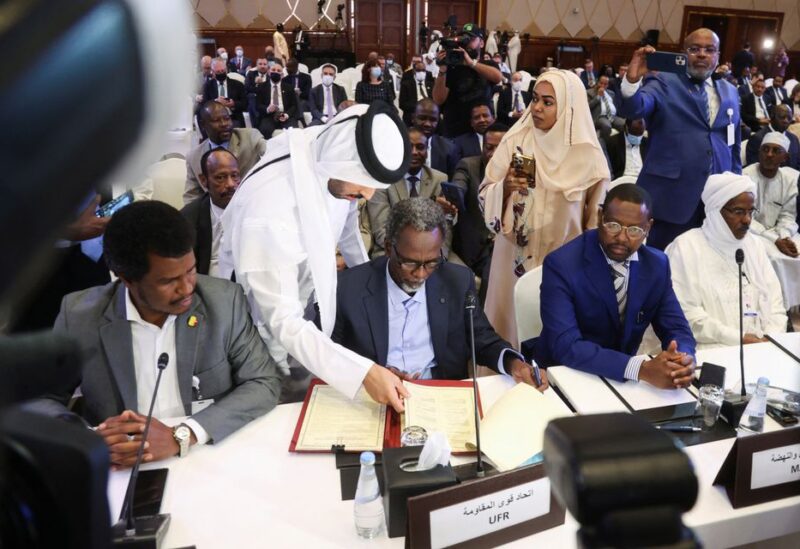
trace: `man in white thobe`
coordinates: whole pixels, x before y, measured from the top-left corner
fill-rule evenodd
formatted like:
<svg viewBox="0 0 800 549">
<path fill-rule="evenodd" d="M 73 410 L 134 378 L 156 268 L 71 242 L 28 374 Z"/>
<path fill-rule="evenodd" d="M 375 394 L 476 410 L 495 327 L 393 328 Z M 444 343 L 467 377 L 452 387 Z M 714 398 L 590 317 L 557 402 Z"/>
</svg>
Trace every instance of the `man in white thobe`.
<svg viewBox="0 0 800 549">
<path fill-rule="evenodd" d="M 231 265 L 249 300 L 253 317 L 273 357 L 284 370 L 289 374 L 289 356 L 348 397 L 354 397 L 362 385 L 375 401 L 389 404 L 399 411 L 403 410 L 402 398 L 408 395 L 399 379 L 387 369 L 333 342 L 330 337 L 336 319 L 336 246 L 349 267 L 368 261 L 359 230 L 357 200 L 361 197 L 370 198 L 377 189 L 384 189 L 407 171 L 410 161 L 410 145 L 400 120 L 389 106 L 381 101 L 369 105 L 356 105 L 344 110 L 325 125 L 300 130 L 292 129 L 271 140 L 269 151 L 243 182 L 226 209 L 223 218 L 224 234 L 220 262 Z M 318 308 L 320 328 L 306 318 L 306 311 L 313 302 Z"/>
</svg>

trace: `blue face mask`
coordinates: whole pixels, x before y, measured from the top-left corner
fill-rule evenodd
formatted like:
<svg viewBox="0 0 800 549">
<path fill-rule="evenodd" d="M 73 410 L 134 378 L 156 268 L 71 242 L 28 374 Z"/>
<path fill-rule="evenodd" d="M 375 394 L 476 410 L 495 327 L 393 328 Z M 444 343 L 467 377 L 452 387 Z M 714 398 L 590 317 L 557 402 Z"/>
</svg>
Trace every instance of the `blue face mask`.
<svg viewBox="0 0 800 549">
<path fill-rule="evenodd" d="M 641 144 L 642 138 L 644 136 L 637 136 L 629 134 L 626 134 L 626 138 L 629 144 L 633 146 L 638 146 Z"/>
<path fill-rule="evenodd" d="M 381 77 L 382 73 L 382 69 L 379 67 L 374 67 L 370 69 L 370 73 L 372 77 L 377 79 Z"/>
</svg>

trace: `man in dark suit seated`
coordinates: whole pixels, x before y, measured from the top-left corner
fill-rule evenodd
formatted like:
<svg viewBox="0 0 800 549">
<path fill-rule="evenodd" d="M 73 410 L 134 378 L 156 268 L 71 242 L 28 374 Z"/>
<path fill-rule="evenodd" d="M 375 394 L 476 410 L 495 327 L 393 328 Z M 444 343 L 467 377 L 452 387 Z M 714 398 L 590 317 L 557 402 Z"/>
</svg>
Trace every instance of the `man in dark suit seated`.
<svg viewBox="0 0 800 549">
<path fill-rule="evenodd" d="M 562 365 L 620 381 L 645 381 L 658 388 L 673 389 L 688 387 L 693 379 L 695 340 L 672 287 L 669 263 L 664 253 L 642 244 L 653 224 L 651 199 L 646 190 L 636 184 L 623 184 L 610 189 L 601 212 L 601 228 L 588 231 L 546 256 L 543 266 L 540 307 L 543 326 L 541 336 L 522 343 L 523 351 L 543 366 Z M 653 358 L 636 354 L 645 331 L 651 323 L 662 344 L 663 351 Z"/>
<path fill-rule="evenodd" d="M 795 169 L 800 170 L 800 140 L 793 132 L 787 131 L 789 126 L 793 122 L 791 109 L 787 106 L 783 104 L 779 104 L 771 108 L 769 123 L 752 135 L 748 140 L 746 148 L 746 166 L 758 162 L 759 156 L 759 152 L 764 136 L 768 133 L 774 131 L 783 134 L 789 141 L 789 147 L 787 160 L 783 165 Z"/>
<path fill-rule="evenodd" d="M 768 102 L 774 105 L 783 104 L 791 106 L 791 103 L 788 92 L 784 88 L 784 78 L 781 76 L 775 76 L 773 79 L 772 86 L 765 90 L 764 95 Z"/>
<path fill-rule="evenodd" d="M 641 170 L 647 149 L 647 139 L 644 135 L 645 127 L 644 119 L 628 119 L 625 124 L 624 131 L 608 138 L 606 142 L 606 148 L 611 166 L 612 180 L 625 175 L 637 177 Z"/>
<path fill-rule="evenodd" d="M 590 59 L 585 59 L 584 70 L 579 76 L 585 87 L 587 89 L 593 88 L 597 82 L 598 74 L 594 69 L 593 61 Z"/>
<path fill-rule="evenodd" d="M 519 119 L 531 100 L 531 94 L 522 89 L 522 75 L 518 72 L 511 74 L 511 81 L 510 85 L 501 91 L 498 98 L 497 113 L 497 121 L 500 123 L 510 127 Z"/>
<path fill-rule="evenodd" d="M 336 114 L 338 105 L 347 99 L 346 90 L 341 86 L 334 83 L 337 72 L 336 66 L 332 64 L 324 64 L 321 68 L 321 77 L 322 83 L 311 89 L 309 104 L 310 111 L 312 115 L 312 121 L 310 125 L 319 125 L 325 123 Z"/>
<path fill-rule="evenodd" d="M 426 162 L 426 166 L 447 174 L 448 178 L 451 178 L 461 157 L 459 147 L 451 140 L 436 133 L 440 119 L 440 110 L 438 106 L 431 98 L 418 101 L 412 120 L 413 127 L 422 132 L 428 140 L 428 152 Z"/>
<path fill-rule="evenodd" d="M 276 129 L 284 129 L 297 126 L 298 106 L 298 100 L 294 89 L 289 82 L 283 78 L 283 66 L 277 58 L 269 69 L 270 82 L 258 86 L 256 93 L 256 109 L 260 119 L 258 124 L 258 128 L 266 139 L 271 138 L 273 133 Z"/>
<path fill-rule="evenodd" d="M 496 121 L 488 104 L 479 103 L 473 106 L 470 111 L 470 124 L 472 132 L 460 135 L 454 139 L 455 144 L 458 146 L 461 152 L 461 158 L 480 155 L 483 143 L 483 138 L 487 128 Z"/>
<path fill-rule="evenodd" d="M 481 279 L 480 296 L 481 303 L 485 303 L 493 245 L 494 234 L 487 228 L 478 195 L 478 191 L 484 177 L 486 167 L 503 137 L 508 130 L 507 126 L 496 122 L 486 130 L 484 137 L 482 155 L 463 158 L 456 167 L 452 182 L 464 189 L 464 199 L 466 211 L 460 211 L 458 221 L 453 228 L 453 250 L 462 261 Z"/>
<path fill-rule="evenodd" d="M 249 71 L 245 77 L 245 88 L 247 95 L 251 94 L 255 97 L 256 90 L 259 85 L 269 82 L 269 66 L 266 58 L 259 58 L 256 62 L 256 70 Z"/>
<path fill-rule="evenodd" d="M 413 76 L 409 77 L 404 75 L 400 83 L 399 106 L 403 113 L 403 120 L 407 126 L 411 126 L 414 113 L 417 103 L 424 98 L 431 98 L 434 81 L 433 76 L 425 68 L 424 64 L 421 60 L 412 66 Z"/>
<path fill-rule="evenodd" d="M 199 274 L 214 276 L 229 280 L 231 276 L 231 272 L 221 272 L 219 266 L 219 248 L 223 235 L 222 218 L 225 209 L 239 185 L 241 177 L 237 160 L 233 153 L 224 148 L 220 147 L 204 152 L 200 162 L 201 168 L 200 181 L 209 192 L 201 199 L 191 202 L 182 209 L 181 213 L 194 228 L 196 237 L 193 249 L 197 263 L 196 268 Z"/>
<path fill-rule="evenodd" d="M 739 94 L 742 99 L 747 96 L 753 93 L 753 84 L 759 79 L 751 77 L 751 71 L 750 67 L 744 68 L 741 76 L 737 77 L 736 84 L 738 88 Z"/>
<path fill-rule="evenodd" d="M 296 58 L 290 58 L 286 64 L 286 69 L 287 75 L 283 78 L 295 91 L 299 98 L 301 107 L 307 103 L 309 99 L 309 95 L 312 87 L 312 83 L 310 75 L 299 71 L 299 64 Z"/>
<path fill-rule="evenodd" d="M 251 59 L 244 56 L 244 51 L 242 45 L 237 45 L 235 48 L 235 56 L 228 61 L 229 72 L 236 72 L 243 76 L 246 74 L 248 69 L 252 63 Z"/>
<path fill-rule="evenodd" d="M 769 114 L 772 104 L 765 95 L 765 84 L 763 80 L 758 80 L 753 85 L 753 93 L 743 97 L 741 107 L 741 117 L 743 122 L 755 133 L 765 126 L 769 124 Z"/>
<path fill-rule="evenodd" d="M 211 100 L 215 100 L 231 110 L 234 126 L 239 128 L 244 127 L 244 122 L 243 113 L 247 106 L 247 99 L 243 83 L 227 78 L 227 71 L 226 62 L 220 58 L 215 58 L 212 62 L 212 69 L 215 75 L 215 79 L 207 82 L 203 89 L 203 104 Z"/>
<path fill-rule="evenodd" d="M 470 270 L 465 267 L 444 262 L 442 247 L 446 230 L 446 221 L 441 208 L 431 200 L 423 198 L 409 198 L 398 203 L 392 208 L 387 225 L 385 247 L 389 255 L 339 273 L 337 289 L 337 315 L 332 337 L 334 341 L 365 357 L 387 366 L 403 379 L 463 379 L 470 376 L 466 365 L 470 359 L 470 332 L 465 304 L 468 294 L 474 293 L 474 278 Z M 476 355 L 478 363 L 536 387 L 531 366 L 523 361 L 517 352 L 493 330 L 480 307 L 476 306 L 474 313 Z M 546 375 L 539 390 L 547 388 Z"/>
<path fill-rule="evenodd" d="M 120 280 L 65 296 L 53 330 L 77 339 L 85 358 L 79 387 L 83 396 L 84 417 L 107 442 L 113 467 L 129 467 L 134 463 L 157 374 L 156 362 L 164 352 L 169 356 L 162 376 L 144 456 L 145 463 L 187 454 L 193 444 L 217 443 L 252 420 L 270 411 L 277 402 L 281 381 L 277 368 L 251 319 L 242 288 L 234 283 L 196 274 L 192 229 L 178 211 L 160 201 L 139 201 L 116 212 L 105 231 L 104 249 L 108 264 Z M 35 408 L 51 414 L 63 415 L 76 387 L 68 387 L 63 394 L 54 394 L 31 405 Z M 167 426 L 163 419 L 185 417 L 175 428 Z"/>
</svg>

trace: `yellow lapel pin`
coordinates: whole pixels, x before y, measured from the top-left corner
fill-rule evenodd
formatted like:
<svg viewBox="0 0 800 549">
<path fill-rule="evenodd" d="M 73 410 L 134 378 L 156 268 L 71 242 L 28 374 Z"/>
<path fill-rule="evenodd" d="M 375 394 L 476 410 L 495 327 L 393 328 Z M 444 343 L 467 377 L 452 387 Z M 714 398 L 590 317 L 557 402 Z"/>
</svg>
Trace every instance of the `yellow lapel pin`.
<svg viewBox="0 0 800 549">
<path fill-rule="evenodd" d="M 198 323 L 198 319 L 195 315 L 191 315 L 187 321 L 187 325 L 192 328 L 196 327 Z"/>
</svg>

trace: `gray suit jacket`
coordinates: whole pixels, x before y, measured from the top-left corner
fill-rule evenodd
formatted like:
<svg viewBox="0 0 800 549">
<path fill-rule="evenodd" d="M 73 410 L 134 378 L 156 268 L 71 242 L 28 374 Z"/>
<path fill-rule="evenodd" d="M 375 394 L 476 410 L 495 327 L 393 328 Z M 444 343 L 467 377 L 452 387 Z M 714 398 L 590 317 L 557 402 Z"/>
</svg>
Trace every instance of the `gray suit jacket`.
<svg viewBox="0 0 800 549">
<path fill-rule="evenodd" d="M 203 398 L 215 398 L 215 403 L 192 416 L 208 433 L 212 441 L 218 442 L 250 421 L 266 413 L 276 405 L 280 391 L 281 377 L 251 319 L 241 285 L 199 274 L 191 308 L 176 319 L 175 332 L 177 357 L 171 357 L 167 368 L 177 368 L 179 388 L 186 415 L 191 415 L 192 389 L 192 376 L 198 376 Z M 80 386 L 85 406 L 84 416 L 93 426 L 128 409 L 144 414 L 148 410 L 137 410 L 137 392 L 130 323 L 126 318 L 124 286 L 120 281 L 65 295 L 54 330 L 77 339 L 84 357 Z M 34 404 L 34 408 L 53 414 L 62 414 L 75 388 L 71 391 L 50 395 Z M 193 315 L 197 321 L 194 327 L 189 326 L 189 320 Z"/>
<path fill-rule="evenodd" d="M 385 227 L 391 207 L 403 199 L 409 198 L 409 193 L 406 184 L 405 177 L 403 179 L 391 185 L 386 190 L 377 190 L 374 195 L 367 203 L 367 207 L 373 238 L 371 257 L 376 257 L 386 254 L 383 248 L 386 235 Z M 447 181 L 447 175 L 424 165 L 419 174 L 420 179 L 419 196 L 425 198 L 434 198 L 441 195 L 441 183 Z M 452 239 L 452 231 L 448 231 L 446 245 L 449 250 Z"/>
<path fill-rule="evenodd" d="M 602 109 L 601 104 L 601 98 L 594 87 L 587 90 L 587 97 L 593 121 L 596 125 L 601 116 Z M 615 97 L 613 92 L 607 89 L 606 90 L 610 104 L 615 104 Z M 619 116 L 618 112 L 616 116 Z"/>
<path fill-rule="evenodd" d="M 228 149 L 237 157 L 240 173 L 242 179 L 266 152 L 266 141 L 258 129 L 246 128 L 234 128 Z M 209 150 L 211 146 L 207 138 L 191 150 L 190 150 L 186 159 L 187 175 L 183 197 L 184 206 L 203 196 L 207 190 L 201 186 L 198 175 L 202 173 L 200 164 L 203 154 Z"/>
</svg>

